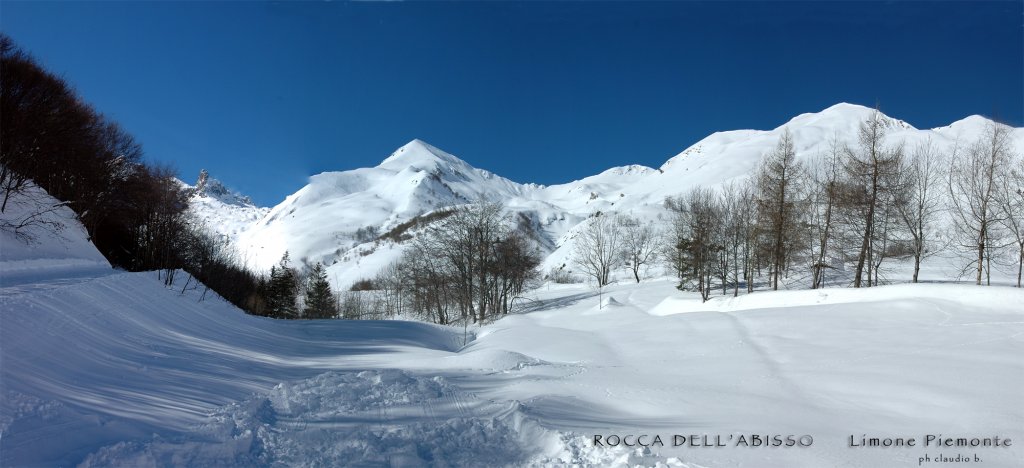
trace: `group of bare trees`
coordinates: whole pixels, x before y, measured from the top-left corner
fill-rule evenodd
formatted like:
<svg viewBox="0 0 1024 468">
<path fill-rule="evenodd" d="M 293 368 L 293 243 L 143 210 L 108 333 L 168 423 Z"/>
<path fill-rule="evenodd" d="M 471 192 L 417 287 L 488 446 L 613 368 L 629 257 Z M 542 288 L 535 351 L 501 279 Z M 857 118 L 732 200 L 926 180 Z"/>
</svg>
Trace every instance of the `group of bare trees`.
<svg viewBox="0 0 1024 468">
<path fill-rule="evenodd" d="M 614 267 L 623 263 L 629 268 L 636 282 L 641 282 L 641 274 L 646 267 L 657 261 L 661 250 L 662 234 L 656 227 L 639 219 L 626 215 L 597 212 L 581 224 L 581 228 L 576 234 L 572 259 L 574 264 L 588 278 L 593 280 L 599 290 L 611 282 L 611 274 Z"/>
<path fill-rule="evenodd" d="M 831 278 L 854 287 L 871 287 L 893 279 L 883 275 L 883 262 L 898 258 L 913 262 L 912 282 L 919 282 L 922 261 L 939 251 L 955 251 L 966 257 L 964 271 L 969 271 L 977 284 L 988 283 L 993 262 L 1011 257 L 1018 274 L 1018 287 L 1024 264 L 1024 160 L 1013 149 L 1009 127 L 992 123 L 976 141 L 956 144 L 951 151 L 942 151 L 930 139 L 909 149 L 887 137 L 892 122 L 877 112 L 861 123 L 855 143 L 843 144 L 834 136 L 823 153 L 809 164 L 797 159 L 793 134 L 784 130 L 775 148 L 766 155 L 754 176 L 741 182 L 731 182 L 717 189 L 698 187 L 665 201 L 672 218 L 665 235 L 658 240 L 662 257 L 680 279 L 679 288 L 698 291 L 706 301 L 716 286 L 737 296 L 741 287 L 752 292 L 757 281 L 774 290 L 787 280 L 819 289 Z M 635 233 L 614 221 L 614 214 L 593 217 L 579 235 L 574 252 L 575 264 L 601 286 L 608 284 L 610 273 L 622 260 L 606 252 Z M 636 257 L 629 257 L 628 265 L 640 265 Z"/>
<path fill-rule="evenodd" d="M 450 214 L 424 227 L 398 261 L 387 267 L 371 281 L 365 291 L 355 292 L 348 300 L 354 305 L 375 315 L 382 310 L 396 316 L 410 311 L 438 324 L 481 322 L 509 313 L 522 293 L 538 276 L 539 254 L 527 235 L 511 223 L 502 205 L 487 201 L 454 208 Z"/>
<path fill-rule="evenodd" d="M 773 249 L 786 240 L 787 234 L 774 234 L 764 237 L 763 257 L 756 257 L 754 230 L 758 222 L 753 183 L 743 184 L 726 184 L 720 193 L 700 186 L 680 196 L 667 199 L 665 205 L 672 214 L 670 231 L 663 250 L 665 259 L 680 280 L 679 288 L 697 290 L 705 301 L 711 296 L 714 282 L 718 282 L 724 295 L 732 285 L 734 296 L 738 294 L 741 284 L 752 290 L 755 258 L 772 258 L 766 265 L 785 264 L 785 247 L 780 247 L 781 253 Z"/>
<path fill-rule="evenodd" d="M 990 127 L 983 136 L 962 150 L 958 148 L 954 156 L 948 179 L 952 215 L 954 219 L 955 244 L 963 250 L 973 252 L 964 269 L 973 271 L 976 284 L 990 283 L 993 258 L 996 252 L 1007 243 L 1017 246 L 1018 286 L 1020 286 L 1021 266 L 1024 262 L 1024 240 L 1021 236 L 1021 221 L 1024 216 L 1021 206 L 1021 193 L 1024 188 L 1021 177 L 1021 163 L 1011 142 L 1009 128 L 998 125 Z"/>
</svg>

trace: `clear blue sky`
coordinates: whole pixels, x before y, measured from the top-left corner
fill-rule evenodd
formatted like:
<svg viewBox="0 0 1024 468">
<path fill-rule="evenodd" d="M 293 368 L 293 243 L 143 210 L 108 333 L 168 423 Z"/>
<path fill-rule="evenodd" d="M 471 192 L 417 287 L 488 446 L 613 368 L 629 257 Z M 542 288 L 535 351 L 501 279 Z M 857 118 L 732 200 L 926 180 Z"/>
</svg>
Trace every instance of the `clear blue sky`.
<svg viewBox="0 0 1024 468">
<path fill-rule="evenodd" d="M 121 123 L 143 143 L 149 160 L 170 163 L 191 183 L 201 168 L 264 205 L 274 205 L 318 172 L 376 165 L 396 148 L 418 137 L 480 167 L 521 182 L 564 183 L 619 165 L 638 163 L 656 167 L 710 132 L 742 128 L 771 129 L 802 112 L 815 112 L 841 101 L 875 106 L 920 128 L 938 127 L 972 114 L 992 116 L 1019 127 L 1024 119 L 1024 2 L 929 2 L 509 3 L 1 2 L 1 28 L 51 70 L 65 76 L 89 102 Z"/>
</svg>

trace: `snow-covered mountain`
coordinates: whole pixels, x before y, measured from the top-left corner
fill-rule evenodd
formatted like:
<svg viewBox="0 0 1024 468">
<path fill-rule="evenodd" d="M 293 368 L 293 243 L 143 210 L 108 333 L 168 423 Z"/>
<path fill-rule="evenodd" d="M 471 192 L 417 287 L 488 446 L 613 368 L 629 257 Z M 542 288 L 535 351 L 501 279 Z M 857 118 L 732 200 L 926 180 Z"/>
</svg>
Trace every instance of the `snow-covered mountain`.
<svg viewBox="0 0 1024 468">
<path fill-rule="evenodd" d="M 93 245 L 74 212 L 35 186 L 15 194 L 0 220 L 9 225 L 48 208 L 27 232 L 0 231 L 0 466 L 290 466 L 315 464 L 345 466 L 850 466 L 919 466 L 922 455 L 951 457 L 963 451 L 993 467 L 1019 466 L 1024 409 L 1020 388 L 1024 386 L 1022 289 L 949 284 L 942 273 L 923 284 L 760 292 L 705 301 L 695 292 L 678 291 L 670 279 L 610 285 L 601 301 L 587 284 L 556 285 L 527 292 L 528 309 L 490 323 L 451 327 L 404 320 L 273 320 L 246 314 L 181 274 L 171 286 L 157 273 L 114 270 Z M 432 154 L 415 159 L 416 173 L 436 171 L 439 182 L 413 176 L 406 193 L 384 193 L 392 203 L 436 201 L 407 209 L 396 218 L 466 197 L 508 198 L 510 209 L 533 215 L 549 232 L 570 231 L 574 217 L 600 206 L 632 206 L 632 212 L 656 209 L 638 196 L 655 197 L 662 188 L 644 186 L 690 163 L 692 172 L 732 172 L 700 157 L 734 157 L 710 144 L 659 170 L 639 167 L 617 168 L 578 182 L 551 187 L 517 185 L 453 161 L 418 142 Z M 266 224 L 330 216 L 330 211 L 298 199 L 323 189 L 319 202 L 370 197 L 377 183 L 408 181 L 403 168 L 377 168 L 315 177 L 313 182 L 354 180 L 340 174 L 374 174 L 379 181 L 337 195 L 329 184 L 292 195 L 293 206 L 274 210 L 285 215 Z M 236 198 L 204 181 L 193 196 L 220 202 L 204 206 L 211 210 L 227 209 Z M 986 121 L 972 118 L 923 134 L 945 138 L 977 131 Z M 665 441 L 651 447 L 626 446 L 625 435 L 657 436 Z M 702 451 L 700 442 L 676 442 L 692 434 L 710 436 L 716 449 Z M 909 439 L 918 442 L 876 448 L 870 441 Z M 775 437 L 799 439 L 799 447 L 774 446 Z M 356 271 L 360 262 L 336 264 Z M 453 172 L 465 175 L 460 186 Z"/>
<path fill-rule="evenodd" d="M 469 203 L 483 199 L 495 201 L 524 197 L 533 187 L 521 185 L 472 166 L 453 156 L 419 140 L 414 140 L 397 150 L 376 167 L 339 172 L 327 172 L 311 177 L 308 185 L 288 197 L 257 222 L 246 229 L 237 237 L 237 243 L 252 266 L 265 269 L 277 262 L 286 250 L 290 251 L 291 258 L 301 265 L 319 261 L 331 265 L 361 256 L 356 249 L 362 244 L 374 241 L 378 235 L 419 215 L 445 207 Z"/>
<path fill-rule="evenodd" d="M 230 241 L 234 241 L 246 229 L 264 217 L 271 210 L 268 208 L 256 206 L 249 197 L 230 190 L 218 180 L 210 177 L 206 170 L 202 170 L 194 187 L 181 182 L 189 193 L 189 211 L 197 219 L 204 224 L 206 228 Z"/>
<path fill-rule="evenodd" d="M 870 108 L 843 102 L 816 113 L 802 114 L 772 130 L 738 130 L 713 133 L 682 151 L 657 169 L 636 165 L 611 168 L 599 174 L 564 184 L 548 186 L 517 183 L 473 166 L 420 140 L 414 140 L 397 150 L 376 167 L 318 174 L 310 178 L 310 183 L 267 212 L 208 180 L 193 209 L 208 220 L 219 219 L 213 226 L 233 241 L 252 268 L 267 269 L 278 261 L 286 250 L 299 266 L 323 261 L 337 287 L 344 287 L 360 279 L 369 277 L 399 256 L 404 245 L 378 241 L 377 236 L 420 215 L 442 208 L 484 199 L 503 202 L 509 210 L 531 221 L 544 256 L 543 269 L 566 263 L 576 225 L 596 211 L 619 211 L 650 219 L 664 215 L 664 199 L 697 186 L 715 186 L 751 175 L 764 155 L 773 149 L 785 129 L 793 134 L 799 159 L 811 163 L 827 154 L 832 141 L 855 146 L 859 124 L 875 111 Z M 944 127 L 923 130 L 886 115 L 887 144 L 903 144 L 910 148 L 927 140 L 943 151 L 975 140 L 992 121 L 974 115 Z M 1024 148 L 1024 128 L 1012 130 L 1017 149 Z"/>
</svg>

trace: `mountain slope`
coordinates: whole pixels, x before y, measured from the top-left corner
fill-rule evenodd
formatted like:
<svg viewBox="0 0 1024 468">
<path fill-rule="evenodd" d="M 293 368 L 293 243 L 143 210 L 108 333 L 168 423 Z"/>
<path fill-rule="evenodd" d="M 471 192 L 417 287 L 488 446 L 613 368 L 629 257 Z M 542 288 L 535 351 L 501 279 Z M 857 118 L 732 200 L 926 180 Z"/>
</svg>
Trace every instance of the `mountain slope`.
<svg viewBox="0 0 1024 468">
<path fill-rule="evenodd" d="M 375 239 L 375 235 L 424 213 L 444 207 L 469 203 L 480 199 L 499 200 L 520 196 L 530 188 L 473 167 L 453 156 L 418 140 L 414 140 L 396 151 L 376 167 L 340 172 L 327 172 L 310 177 L 310 183 L 275 207 L 262 219 L 238 236 L 238 242 L 253 267 L 265 269 L 276 263 L 286 250 L 290 250 L 292 258 L 302 263 L 322 262 L 331 264 L 354 246 Z"/>
<path fill-rule="evenodd" d="M 472 166 L 454 156 L 417 139 L 400 148 L 376 167 L 318 174 L 310 178 L 310 183 L 272 209 L 265 217 L 228 235 L 233 239 L 252 268 L 269 269 L 287 249 L 299 267 L 320 261 L 328 265 L 330 276 L 337 287 L 344 287 L 362 278 L 370 277 L 401 254 L 402 246 L 376 240 L 377 235 L 427 212 L 484 199 L 503 202 L 510 212 L 527 220 L 535 231 L 542 254 L 546 257 L 543 268 L 555 267 L 567 261 L 576 226 L 596 211 L 619 211 L 652 220 L 664 214 L 663 200 L 697 186 L 715 186 L 752 175 L 763 156 L 774 148 L 784 130 L 793 133 L 798 159 L 813 164 L 827 154 L 833 141 L 841 145 L 856 145 L 859 124 L 870 116 L 875 110 L 854 104 L 841 103 L 816 113 L 802 114 L 772 130 L 738 130 L 713 133 L 666 161 L 659 169 L 635 165 L 618 167 L 570 183 L 547 186 L 517 183 Z M 974 115 L 945 127 L 927 130 L 917 129 L 903 121 L 883 115 L 887 130 L 886 145 L 904 144 L 908 151 L 927 140 L 942 151 L 974 141 L 992 121 Z M 1024 148 L 1024 129 L 1016 128 L 1012 137 L 1019 149 Z"/>
<path fill-rule="evenodd" d="M 233 192 L 218 180 L 210 177 L 206 170 L 202 170 L 194 187 L 181 182 L 182 186 L 189 192 L 189 211 L 192 216 L 203 224 L 206 228 L 227 240 L 235 241 L 242 232 L 264 217 L 271 209 L 256 206 L 249 197 Z"/>
<path fill-rule="evenodd" d="M 66 284 L 76 282 L 79 278 L 105 275 L 113 272 L 111 265 L 89 240 L 88 234 L 72 210 L 31 182 L 25 190 L 12 196 L 5 211 L 0 214 L 0 250 L 0 286 L 8 290 L 29 290 L 55 284 Z M 10 226 L 26 225 L 15 232 Z M 25 220 L 34 220 L 28 224 Z"/>
</svg>

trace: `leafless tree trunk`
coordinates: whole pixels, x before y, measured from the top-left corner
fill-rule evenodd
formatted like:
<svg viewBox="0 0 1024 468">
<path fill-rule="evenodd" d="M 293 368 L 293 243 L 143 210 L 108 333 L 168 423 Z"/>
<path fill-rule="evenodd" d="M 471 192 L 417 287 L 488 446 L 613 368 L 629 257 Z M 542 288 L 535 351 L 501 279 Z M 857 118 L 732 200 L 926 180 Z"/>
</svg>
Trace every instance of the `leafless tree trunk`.
<svg viewBox="0 0 1024 468">
<path fill-rule="evenodd" d="M 812 252 L 812 289 L 824 287 L 825 283 L 825 270 L 829 267 L 828 258 L 828 250 L 833 234 L 833 225 L 834 211 L 836 207 L 841 166 L 840 167 L 841 147 L 836 136 L 830 142 L 829 154 L 814 168 L 813 185 L 813 207 L 811 211 L 817 236 L 817 250 Z"/>
<path fill-rule="evenodd" d="M 1003 227 L 1013 236 L 1017 259 L 1017 277 L 1016 286 L 1020 289 L 1022 282 L 1022 271 L 1024 271 L 1024 157 L 1019 156 L 1015 166 L 1010 172 L 1009 176 L 1002 178 L 998 198 L 1000 208 L 1002 212 Z"/>
<path fill-rule="evenodd" d="M 850 218 L 857 224 L 853 226 L 858 232 L 860 246 L 856 256 L 856 265 L 854 275 L 854 288 L 860 288 L 866 280 L 867 286 L 871 287 L 875 270 L 880 263 L 875 257 L 881 255 L 884 259 L 884 252 L 877 251 L 876 242 L 888 233 L 877 233 L 880 221 L 884 221 L 886 207 L 894 203 L 902 160 L 902 147 L 884 148 L 885 131 L 887 124 L 880 112 L 876 110 L 869 119 L 861 123 L 859 131 L 859 148 L 855 150 L 850 148 L 845 149 L 843 162 L 845 177 L 841 199 L 845 209 L 852 211 L 855 215 Z"/>
<path fill-rule="evenodd" d="M 896 204 L 900 218 L 911 235 L 914 260 L 913 284 L 918 282 L 921 262 L 929 254 L 928 245 L 930 240 L 929 233 L 937 215 L 941 211 L 943 202 L 940 191 L 935 188 L 943 177 L 942 169 L 942 158 L 930 140 L 916 147 L 910 163 L 905 167 L 903 178 L 905 201 Z"/>
<path fill-rule="evenodd" d="M 804 174 L 804 168 L 796 159 L 795 147 L 792 135 L 787 128 L 781 137 L 775 149 L 766 156 L 757 174 L 758 192 L 758 217 L 766 235 L 768 258 L 770 262 L 772 288 L 777 291 L 780 277 L 788 262 L 791 246 L 796 237 L 798 227 L 799 205 L 798 194 L 802 189 Z"/>
<path fill-rule="evenodd" d="M 993 232 L 1001 223 L 1003 213 L 999 210 L 997 197 L 1000 185 L 1008 174 L 1012 151 L 1008 127 L 998 124 L 990 124 L 981 138 L 969 147 L 963 155 L 953 155 L 948 182 L 951 204 L 960 246 L 975 253 L 964 270 L 974 267 L 976 284 L 981 286 L 984 272 L 990 268 L 991 240 L 995 237 Z"/>
<path fill-rule="evenodd" d="M 630 267 L 637 283 L 641 280 L 640 276 L 641 268 L 655 260 L 660 242 L 658 233 L 652 225 L 644 223 L 637 219 L 629 216 L 625 215 L 619 217 L 619 222 L 622 233 L 623 256 Z"/>
<path fill-rule="evenodd" d="M 722 196 L 723 210 L 726 214 L 724 227 L 725 231 L 726 253 L 732 268 L 733 297 L 738 296 L 740 283 L 746 280 L 749 284 L 751 239 L 753 238 L 755 209 L 752 185 L 748 182 L 738 183 L 729 182 L 723 188 Z"/>
<path fill-rule="evenodd" d="M 622 241 L 619 230 L 619 224 L 613 215 L 604 214 L 600 212 L 586 221 L 586 225 L 579 232 L 576 239 L 573 254 L 573 262 L 588 276 L 595 280 L 599 289 L 609 284 L 611 270 L 622 249 Z"/>
<path fill-rule="evenodd" d="M 673 213 L 673 231 L 669 250 L 673 265 L 680 278 L 679 288 L 683 290 L 690 281 L 696 281 L 696 288 L 700 293 L 703 301 L 707 301 L 710 297 L 713 278 L 716 272 L 718 255 L 725 249 L 725 240 L 721 238 L 722 213 L 720 204 L 712 191 L 699 187 L 680 197 L 667 200 L 667 205 Z"/>
</svg>

